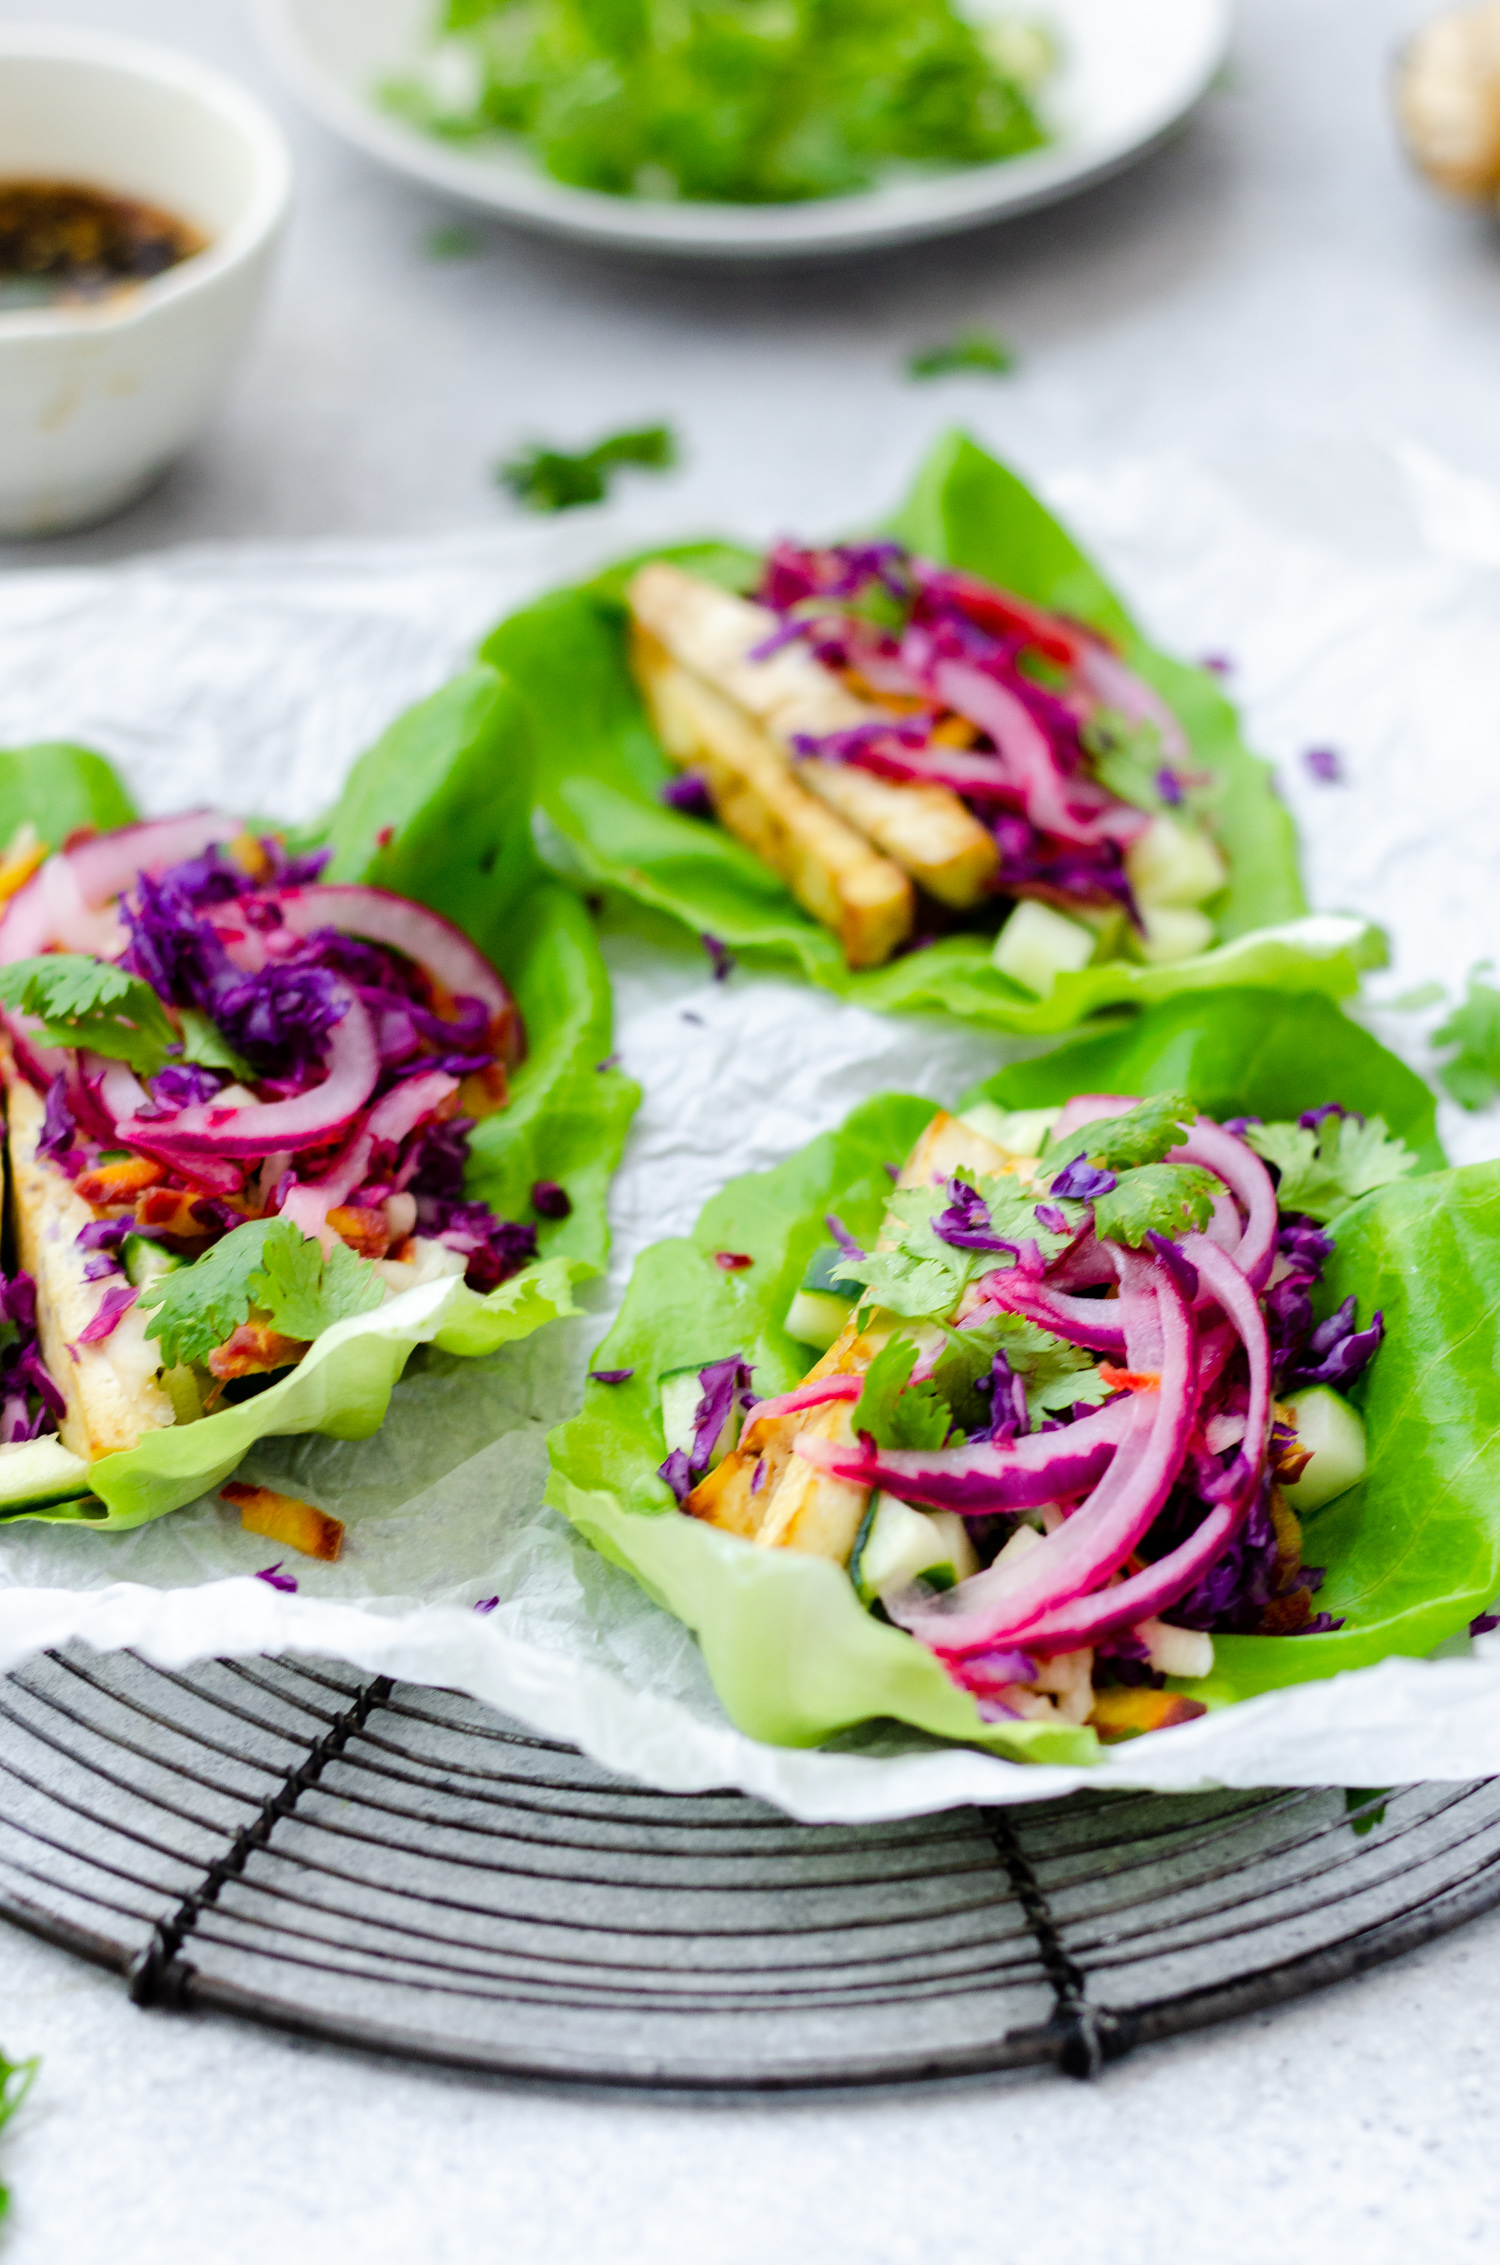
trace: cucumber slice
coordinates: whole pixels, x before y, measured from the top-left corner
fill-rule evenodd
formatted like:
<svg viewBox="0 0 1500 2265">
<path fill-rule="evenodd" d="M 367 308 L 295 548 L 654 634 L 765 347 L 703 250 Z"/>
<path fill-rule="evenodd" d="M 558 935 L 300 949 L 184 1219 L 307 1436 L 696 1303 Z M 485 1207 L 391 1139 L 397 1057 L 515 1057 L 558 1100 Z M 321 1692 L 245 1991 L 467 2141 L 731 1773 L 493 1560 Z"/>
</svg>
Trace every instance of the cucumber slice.
<svg viewBox="0 0 1500 2265">
<path fill-rule="evenodd" d="M 853 1304 L 861 1293 L 862 1285 L 844 1280 L 839 1269 L 849 1263 L 839 1246 L 831 1244 L 821 1247 L 814 1252 L 804 1272 L 800 1288 L 807 1291 L 832 1293 Z"/>
<path fill-rule="evenodd" d="M 1054 1107 L 1008 1112 L 989 1102 L 981 1102 L 959 1114 L 958 1121 L 1014 1156 L 1033 1157 L 1040 1155 L 1060 1109 Z"/>
<path fill-rule="evenodd" d="M 1137 943 L 1141 956 L 1149 964 L 1174 964 L 1210 950 L 1215 938 L 1214 924 L 1197 908 L 1160 906 L 1144 901 L 1140 906 L 1142 934 Z"/>
<path fill-rule="evenodd" d="M 32 1507 L 67 1499 L 85 1491 L 89 1464 L 66 1449 L 54 1434 L 0 1448 L 0 1513 L 23 1507 Z"/>
<path fill-rule="evenodd" d="M 1141 906 L 1188 907 L 1197 905 L 1224 888 L 1228 874 L 1218 848 L 1202 830 L 1163 813 L 1156 816 L 1125 854 L 1125 870 L 1134 893 Z"/>
<path fill-rule="evenodd" d="M 991 957 L 997 970 L 1039 997 L 1047 997 L 1061 973 L 1081 971 L 1095 955 L 1096 939 L 1091 929 L 1066 917 L 1036 899 L 1022 899 L 999 931 Z"/>
<path fill-rule="evenodd" d="M 703 1394 L 700 1368 L 694 1367 L 666 1373 L 661 1380 L 663 1430 L 668 1454 L 680 1450 L 690 1453 L 696 1435 L 698 1410 Z M 714 1470 L 736 1443 L 741 1425 L 741 1412 L 737 1406 L 732 1408 L 705 1468 Z"/>
<path fill-rule="evenodd" d="M 128 1282 L 139 1288 L 167 1273 L 181 1269 L 187 1262 L 182 1256 L 169 1252 L 154 1240 L 129 1234 L 121 1245 L 121 1260 Z"/>
<path fill-rule="evenodd" d="M 854 1307 L 854 1301 L 834 1292 L 802 1289 L 796 1293 L 787 1311 L 785 1324 L 788 1334 L 798 1342 L 821 1352 L 832 1346 L 843 1330 Z"/>
<path fill-rule="evenodd" d="M 1312 1455 L 1299 1480 L 1282 1489 L 1286 1499 L 1299 1516 L 1317 1510 L 1363 1478 L 1369 1465 L 1364 1422 L 1350 1404 L 1330 1387 L 1318 1385 L 1293 1394 L 1283 1404 L 1293 1416 L 1300 1444 Z"/>
<path fill-rule="evenodd" d="M 877 1496 L 850 1561 L 850 1573 L 862 1602 L 869 1606 L 884 1594 L 905 1587 L 920 1576 L 930 1579 L 934 1587 L 951 1587 L 961 1575 L 952 1561 L 953 1547 L 934 1518 L 883 1492 Z"/>
</svg>

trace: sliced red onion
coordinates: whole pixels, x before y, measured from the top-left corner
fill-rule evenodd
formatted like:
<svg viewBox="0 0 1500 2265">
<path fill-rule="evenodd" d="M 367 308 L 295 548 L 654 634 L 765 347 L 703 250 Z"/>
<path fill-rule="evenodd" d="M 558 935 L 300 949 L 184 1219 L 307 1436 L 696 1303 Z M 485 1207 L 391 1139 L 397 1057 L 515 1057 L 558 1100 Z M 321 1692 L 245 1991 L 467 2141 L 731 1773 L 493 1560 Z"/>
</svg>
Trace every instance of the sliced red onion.
<svg viewBox="0 0 1500 2265">
<path fill-rule="evenodd" d="M 938 660 L 932 672 L 933 690 L 942 703 L 982 730 L 994 743 L 1017 787 L 1027 819 L 1042 832 L 1080 847 L 1094 847 L 1100 838 L 1096 824 L 1076 816 L 1069 799 L 1069 785 L 1060 774 L 1047 737 L 1018 696 L 977 667 L 964 661 Z"/>
<path fill-rule="evenodd" d="M 993 1306 L 1016 1313 L 1074 1345 L 1120 1358 L 1126 1354 L 1125 1332 L 1118 1303 L 1073 1296 L 1059 1292 L 1021 1267 L 994 1270 L 978 1283 L 978 1294 Z"/>
<path fill-rule="evenodd" d="M 784 1394 L 763 1400 L 755 1406 L 747 1420 L 746 1433 L 754 1426 L 824 1404 L 840 1401 L 858 1401 L 863 1389 L 863 1376 L 837 1372 L 804 1384 Z M 809 1442 L 822 1446 L 832 1446 L 832 1442 Z M 796 1451 L 802 1453 L 800 1440 Z M 845 1453 L 858 1452 L 845 1449 Z"/>
<path fill-rule="evenodd" d="M 1092 1123 L 1123 1115 L 1140 1105 L 1140 1097 L 1098 1093 L 1075 1096 L 1066 1103 L 1055 1120 L 1049 1137 L 1053 1144 L 1059 1143 Z"/>
<path fill-rule="evenodd" d="M 330 1028 L 325 1080 L 305 1092 L 284 1101 L 227 1107 L 221 1101 L 202 1103 L 161 1119 L 127 1118 L 117 1127 L 122 1140 L 147 1152 L 261 1158 L 273 1150 L 295 1151 L 333 1141 L 367 1100 L 379 1074 L 378 1046 L 370 1017 L 354 992 L 341 984 L 336 988 L 345 1010 Z"/>
<path fill-rule="evenodd" d="M 1196 1333 L 1191 1312 L 1170 1274 L 1154 1262 L 1127 1255 L 1122 1266 L 1122 1306 L 1154 1306 L 1154 1312 L 1127 1323 L 1127 1336 L 1136 1343 L 1161 1339 L 1160 1389 L 1132 1394 L 1124 1439 L 1092 1494 L 1064 1524 L 1025 1555 L 970 1578 L 945 1595 L 892 1614 L 941 1655 L 1017 1640 L 1030 1644 L 1030 1623 L 1108 1580 L 1140 1542 L 1162 1508 L 1176 1480 L 1196 1418 Z"/>
<path fill-rule="evenodd" d="M 1088 1492 L 1103 1475 L 1131 1424 L 1131 1397 L 1122 1395 L 1091 1415 L 1049 1432 L 1033 1433 L 1004 1445 L 980 1441 L 951 1449 L 864 1451 L 862 1447 L 802 1435 L 795 1452 L 835 1477 L 852 1483 L 883 1486 L 905 1501 L 974 1516 L 1038 1506 Z"/>
<path fill-rule="evenodd" d="M 10 903 L 0 924 L 0 964 L 32 956 L 57 946 L 108 958 L 117 955 L 124 938 L 116 916 L 106 909 L 144 869 L 154 873 L 202 853 L 211 843 L 233 839 L 244 829 L 240 820 L 209 812 L 197 812 L 170 819 L 146 822 L 107 833 L 49 859 Z"/>
<path fill-rule="evenodd" d="M 1185 1142 L 1171 1151 L 1170 1161 L 1200 1164 L 1220 1178 L 1246 1214 L 1246 1223 L 1237 1248 L 1231 1254 L 1237 1267 L 1257 1294 L 1266 1285 L 1275 1254 L 1278 1216 L 1276 1193 L 1264 1163 L 1246 1144 L 1206 1117 L 1197 1117 Z"/>
<path fill-rule="evenodd" d="M 444 1071 L 434 1070 L 405 1080 L 390 1091 L 370 1110 L 365 1128 L 375 1143 L 399 1144 L 420 1124 L 432 1115 L 458 1088 L 458 1080 Z"/>
<path fill-rule="evenodd" d="M 282 893 L 277 900 L 287 929 L 303 938 L 324 927 L 399 949 L 452 993 L 480 998 L 502 1026 L 500 1050 L 509 1067 L 524 1057 L 525 1043 L 519 1011 L 508 988 L 487 959 L 457 927 L 433 911 L 386 891 L 352 884 L 315 884 Z"/>
<path fill-rule="evenodd" d="M 1178 718 L 1159 695 L 1106 646 L 1089 639 L 1079 657 L 1079 673 L 1085 685 L 1100 703 L 1132 722 L 1154 724 L 1160 736 L 1162 753 L 1169 764 L 1182 765 L 1191 761 L 1191 749 Z"/>
<path fill-rule="evenodd" d="M 1105 1636 L 1159 1614 L 1183 1597 L 1223 1554 L 1243 1522 L 1249 1500 L 1240 1495 L 1215 1507 L 1185 1543 L 1140 1573 L 1089 1596 L 1080 1597 L 1029 1624 L 1024 1639 L 1029 1649 L 1050 1655 L 1093 1646 Z"/>
<path fill-rule="evenodd" d="M 1200 1233 L 1184 1237 L 1182 1248 L 1245 1348 L 1249 1373 L 1249 1395 L 1245 1415 L 1245 1494 L 1252 1492 L 1265 1456 L 1272 1406 L 1271 1359 L 1266 1325 L 1255 1293 L 1238 1264 Z"/>
</svg>

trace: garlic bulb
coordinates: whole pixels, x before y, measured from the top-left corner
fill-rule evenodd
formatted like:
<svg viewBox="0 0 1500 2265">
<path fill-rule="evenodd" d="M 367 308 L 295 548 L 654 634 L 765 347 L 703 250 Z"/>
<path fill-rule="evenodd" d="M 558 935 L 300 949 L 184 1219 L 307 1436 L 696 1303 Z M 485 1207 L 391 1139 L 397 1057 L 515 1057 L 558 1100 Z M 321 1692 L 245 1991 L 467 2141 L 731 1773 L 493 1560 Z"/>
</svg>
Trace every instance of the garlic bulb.
<svg viewBox="0 0 1500 2265">
<path fill-rule="evenodd" d="M 1437 187 L 1466 198 L 1486 198 L 1500 194 L 1500 0 L 1486 0 L 1486 4 L 1442 15 L 1417 34 L 1399 61 L 1396 85 L 1397 112 L 1410 153 L 1421 170 Z"/>
</svg>

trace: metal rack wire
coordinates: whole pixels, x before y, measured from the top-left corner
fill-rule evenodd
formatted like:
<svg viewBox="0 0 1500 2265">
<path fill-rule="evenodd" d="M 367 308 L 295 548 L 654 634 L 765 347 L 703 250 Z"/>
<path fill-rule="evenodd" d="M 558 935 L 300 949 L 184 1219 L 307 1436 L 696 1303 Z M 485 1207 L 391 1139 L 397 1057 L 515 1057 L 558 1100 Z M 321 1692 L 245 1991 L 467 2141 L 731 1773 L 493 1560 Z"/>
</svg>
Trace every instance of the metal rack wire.
<svg viewBox="0 0 1500 2265">
<path fill-rule="evenodd" d="M 210 2008 L 345 2043 L 515 2076 L 674 2089 L 766 2090 L 911 2081 L 1048 2062 L 1083 2076 L 1140 2042 L 1276 2003 L 1395 1955 L 1500 1901 L 1500 1782 L 1406 1788 L 1351 1804 L 1341 1792 L 1096 1797 L 855 1828 L 801 1826 L 739 1794 L 675 1797 L 626 1783 L 467 1700 L 309 1661 L 216 1662 L 184 1675 L 78 1649 L 38 1660 L 0 1685 L 0 1914 L 125 1976 L 138 2004 Z"/>
</svg>

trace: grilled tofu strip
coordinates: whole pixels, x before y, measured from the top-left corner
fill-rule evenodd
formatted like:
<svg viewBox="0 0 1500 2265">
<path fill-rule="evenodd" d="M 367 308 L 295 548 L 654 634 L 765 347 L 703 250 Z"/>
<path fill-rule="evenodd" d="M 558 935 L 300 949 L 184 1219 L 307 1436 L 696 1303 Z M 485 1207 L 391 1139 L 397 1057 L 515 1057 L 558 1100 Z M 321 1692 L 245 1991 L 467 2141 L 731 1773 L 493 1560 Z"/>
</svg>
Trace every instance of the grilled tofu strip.
<svg viewBox="0 0 1500 2265">
<path fill-rule="evenodd" d="M 949 1113 L 939 1111 L 922 1133 L 903 1167 L 897 1185 L 903 1188 L 931 1185 L 935 1180 L 946 1180 L 961 1168 L 988 1177 L 1010 1175 L 1027 1185 L 1035 1174 L 1036 1158 L 1016 1156 Z"/>
<path fill-rule="evenodd" d="M 145 1316 L 135 1307 L 125 1313 L 109 1336 L 95 1345 L 77 1343 L 81 1332 L 97 1312 L 110 1283 L 84 1280 L 86 1253 L 78 1248 L 76 1236 L 97 1214 L 53 1162 L 35 1153 L 44 1125 L 45 1104 L 25 1079 L 13 1074 L 6 1079 L 10 1158 L 20 1264 L 36 1282 L 39 1343 L 45 1363 L 67 1401 L 59 1429 L 64 1446 L 88 1461 L 133 1446 L 147 1432 L 174 1422 L 173 1404 L 160 1381 L 160 1350 L 145 1336 Z"/>
<path fill-rule="evenodd" d="M 637 632 L 633 644 L 634 666 L 662 743 L 673 760 L 700 765 L 720 821 L 784 879 L 803 908 L 838 937 L 850 968 L 877 967 L 913 932 L 914 894 L 905 874 L 806 790 L 779 749 L 723 695 L 679 666 L 654 639 Z"/>
<path fill-rule="evenodd" d="M 999 862 L 995 840 L 947 788 L 888 781 L 855 767 L 794 755 L 797 735 L 819 737 L 885 716 L 885 711 L 858 700 L 806 649 L 791 645 L 761 661 L 749 657 L 779 626 L 771 612 L 660 561 L 639 570 L 628 594 L 635 623 L 685 671 L 721 696 L 791 763 L 803 784 L 939 900 L 962 910 L 980 901 Z"/>
<path fill-rule="evenodd" d="M 852 1443 L 851 1402 L 834 1402 L 765 1423 L 748 1422 L 738 1447 L 689 1495 L 683 1508 L 696 1517 L 765 1547 L 791 1548 L 846 1563 L 869 1500 L 869 1489 L 830 1477 L 793 1452 L 793 1441 L 803 1433 Z M 892 1322 L 875 1322 L 861 1330 L 851 1318 L 841 1335 L 813 1367 L 804 1382 L 837 1373 L 862 1373 L 892 1333 Z M 760 1488 L 752 1488 L 756 1469 L 765 1465 Z"/>
</svg>

